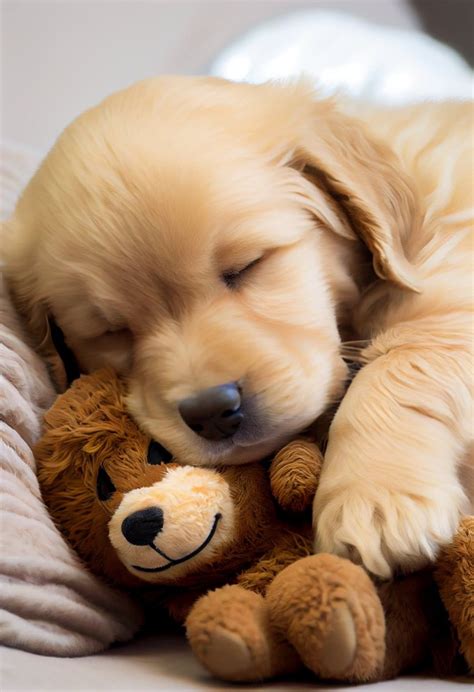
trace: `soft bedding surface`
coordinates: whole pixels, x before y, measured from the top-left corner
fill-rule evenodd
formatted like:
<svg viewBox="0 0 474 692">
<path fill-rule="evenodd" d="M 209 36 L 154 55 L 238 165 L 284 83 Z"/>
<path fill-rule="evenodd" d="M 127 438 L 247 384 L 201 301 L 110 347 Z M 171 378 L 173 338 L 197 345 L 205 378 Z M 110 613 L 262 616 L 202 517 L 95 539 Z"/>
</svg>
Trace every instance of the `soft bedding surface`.
<svg viewBox="0 0 474 692">
<path fill-rule="evenodd" d="M 51 520 L 41 499 L 31 447 L 40 435 L 42 414 L 52 404 L 55 394 L 43 363 L 27 344 L 26 337 L 10 302 L 3 280 L 0 276 L 0 643 L 33 652 L 58 656 L 85 655 L 104 649 L 115 641 L 130 639 L 140 623 L 140 613 L 128 599 L 103 585 L 84 568 L 65 542 Z M 29 177 L 37 161 L 37 157 L 21 147 L 3 146 L 1 159 L 2 217 L 7 217 L 25 179 Z"/>
</svg>

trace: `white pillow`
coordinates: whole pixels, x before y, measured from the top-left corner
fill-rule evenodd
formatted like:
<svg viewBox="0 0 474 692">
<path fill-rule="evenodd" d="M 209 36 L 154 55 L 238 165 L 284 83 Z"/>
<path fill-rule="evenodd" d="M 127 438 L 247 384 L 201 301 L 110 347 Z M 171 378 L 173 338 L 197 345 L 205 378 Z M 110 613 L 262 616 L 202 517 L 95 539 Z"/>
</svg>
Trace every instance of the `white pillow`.
<svg viewBox="0 0 474 692">
<path fill-rule="evenodd" d="M 311 78 L 322 95 L 330 95 L 338 92 L 356 99 L 389 105 L 428 100 L 455 99 L 468 99 L 473 97 L 473 72 L 455 51 L 419 31 L 409 31 L 376 25 L 341 12 L 314 10 L 293 13 L 262 24 L 239 39 L 219 55 L 211 67 L 211 74 L 236 81 L 261 82 L 271 79 L 289 79 L 305 74 Z"/>
</svg>

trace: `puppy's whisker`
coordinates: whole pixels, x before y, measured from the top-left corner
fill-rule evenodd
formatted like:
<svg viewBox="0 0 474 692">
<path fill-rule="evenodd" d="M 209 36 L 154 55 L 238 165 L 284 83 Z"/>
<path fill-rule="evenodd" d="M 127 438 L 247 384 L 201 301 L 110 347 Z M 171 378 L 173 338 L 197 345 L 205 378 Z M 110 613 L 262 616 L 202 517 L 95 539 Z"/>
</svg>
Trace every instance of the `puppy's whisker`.
<svg viewBox="0 0 474 692">
<path fill-rule="evenodd" d="M 362 340 L 346 341 L 341 342 L 341 349 L 348 349 L 361 350 L 365 348 L 369 345 L 370 341 L 366 339 Z"/>
<path fill-rule="evenodd" d="M 342 355 L 343 361 L 350 365 L 353 364 L 358 364 L 363 365 L 367 364 L 367 361 L 365 357 L 359 354 L 355 354 L 353 355 Z"/>
<path fill-rule="evenodd" d="M 344 361 L 348 363 L 354 363 L 365 364 L 367 361 L 362 352 L 369 344 L 369 340 L 354 340 L 352 341 L 342 342 L 340 348 L 340 354 Z"/>
</svg>

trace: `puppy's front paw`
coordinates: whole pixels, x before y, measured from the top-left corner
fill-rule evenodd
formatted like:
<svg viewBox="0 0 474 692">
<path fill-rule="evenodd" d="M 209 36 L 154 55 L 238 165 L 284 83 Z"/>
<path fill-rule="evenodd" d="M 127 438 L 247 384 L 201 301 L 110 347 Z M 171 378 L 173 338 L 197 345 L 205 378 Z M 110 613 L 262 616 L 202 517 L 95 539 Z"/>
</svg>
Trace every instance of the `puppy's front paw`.
<svg viewBox="0 0 474 692">
<path fill-rule="evenodd" d="M 315 497 L 313 517 L 315 529 L 315 552 L 330 552 L 361 562 L 371 572 L 380 577 L 389 578 L 393 570 L 399 568 L 410 571 L 433 561 L 440 546 L 449 542 L 455 533 L 465 497 L 460 486 L 427 489 L 424 495 L 418 495 L 393 491 L 370 482 L 361 482 L 359 478 L 351 483 L 346 481 L 342 487 L 322 485 Z"/>
</svg>

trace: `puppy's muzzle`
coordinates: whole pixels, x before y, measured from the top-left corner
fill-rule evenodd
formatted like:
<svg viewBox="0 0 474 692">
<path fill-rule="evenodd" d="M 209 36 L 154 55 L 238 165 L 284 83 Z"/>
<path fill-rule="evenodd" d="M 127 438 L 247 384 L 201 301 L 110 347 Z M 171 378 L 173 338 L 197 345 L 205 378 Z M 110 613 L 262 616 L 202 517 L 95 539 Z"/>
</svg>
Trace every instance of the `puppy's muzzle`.
<svg viewBox="0 0 474 692">
<path fill-rule="evenodd" d="M 198 435 L 208 440 L 218 441 L 231 437 L 235 434 L 242 422 L 244 417 L 241 407 L 241 395 L 237 384 L 231 383 L 209 388 L 183 400 L 179 404 L 179 411 L 185 423 Z"/>
</svg>

